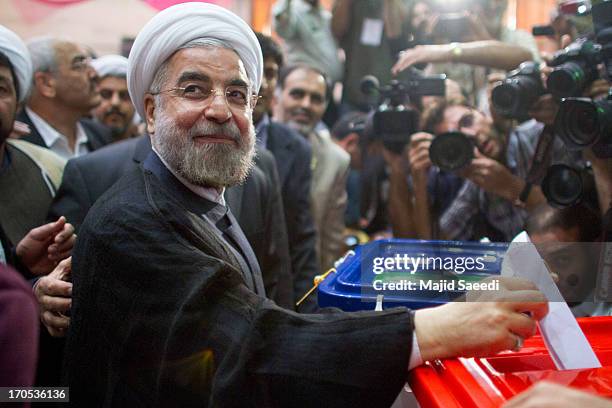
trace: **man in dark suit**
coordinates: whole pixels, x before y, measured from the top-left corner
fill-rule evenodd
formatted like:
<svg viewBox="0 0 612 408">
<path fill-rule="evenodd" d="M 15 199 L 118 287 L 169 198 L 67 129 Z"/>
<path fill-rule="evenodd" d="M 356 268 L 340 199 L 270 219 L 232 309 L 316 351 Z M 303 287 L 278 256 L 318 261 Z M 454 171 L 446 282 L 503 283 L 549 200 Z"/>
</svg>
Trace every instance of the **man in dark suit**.
<svg viewBox="0 0 612 408">
<path fill-rule="evenodd" d="M 425 360 L 462 355 L 488 354 L 517 346 L 535 330 L 535 321 L 547 312 L 542 293 L 523 289 L 519 294 L 522 301 L 534 295 L 538 303 L 495 302 L 485 309 L 480 304 L 454 303 L 413 313 L 403 307 L 381 312 L 344 313 L 337 311 L 316 315 L 299 314 L 280 308 L 264 296 L 261 274 L 252 261 L 252 250 L 221 196 L 224 187 L 241 183 L 252 165 L 255 137 L 251 114 L 262 73 L 262 58 L 258 43 L 249 26 L 235 14 L 215 5 L 194 2 L 177 5 L 160 12 L 142 29 L 132 48 L 128 73 L 129 91 L 137 111 L 145 118 L 153 149 L 142 164 L 126 175 L 98 199 L 82 224 L 73 257 L 73 285 L 72 322 L 66 344 L 65 377 L 73 406 L 222 406 L 313 406 L 323 404 L 336 407 L 389 407 L 404 383 L 407 370 Z M 507 292 L 506 300 L 518 299 Z"/>
<path fill-rule="evenodd" d="M 97 88 L 96 72 L 88 61 L 86 51 L 77 43 L 45 37 L 28 42 L 28 48 L 32 57 L 33 65 L 32 91 L 26 107 L 17 115 L 17 119 L 30 127 L 30 135 L 23 136 L 23 140 L 48 148 L 67 159 L 93 151 L 111 142 L 111 133 L 109 129 L 89 119 L 82 118 L 90 113 L 91 109 L 100 104 L 101 98 Z"/>
<path fill-rule="evenodd" d="M 273 39 L 260 33 L 256 33 L 264 59 L 264 71 L 258 102 L 253 111 L 253 120 L 256 126 L 258 146 L 268 149 L 276 158 L 285 212 L 294 280 L 294 297 L 296 302 L 313 286 L 313 278 L 320 273 L 316 251 L 316 233 L 311 212 L 310 199 L 311 177 L 311 148 L 304 138 L 288 127 L 270 119 L 269 112 L 280 69 L 283 63 L 282 52 Z M 316 311 L 316 297 L 312 296 L 297 310 L 305 312 Z"/>
</svg>

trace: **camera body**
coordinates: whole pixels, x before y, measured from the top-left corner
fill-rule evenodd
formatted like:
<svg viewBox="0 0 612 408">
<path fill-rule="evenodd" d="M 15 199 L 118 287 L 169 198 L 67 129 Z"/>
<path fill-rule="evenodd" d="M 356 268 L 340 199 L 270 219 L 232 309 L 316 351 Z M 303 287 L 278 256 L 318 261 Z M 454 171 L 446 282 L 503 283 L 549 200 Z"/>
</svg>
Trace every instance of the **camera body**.
<svg viewBox="0 0 612 408">
<path fill-rule="evenodd" d="M 601 45 L 586 39 L 579 39 L 574 42 L 564 49 L 556 53 L 549 65 L 555 69 L 550 73 L 547 82 L 547 88 L 550 93 L 558 99 L 580 96 L 589 85 L 599 77 L 598 65 L 603 61 L 602 50 Z"/>
<path fill-rule="evenodd" d="M 368 95 L 378 92 L 379 96 L 378 105 L 370 116 L 366 125 L 369 140 L 381 140 L 386 148 L 396 153 L 400 153 L 409 141 L 412 134 L 418 131 L 420 113 L 410 106 L 411 100 L 424 96 L 445 96 L 445 75 L 433 76 L 425 76 L 416 69 L 408 71 L 407 80 L 401 81 L 393 80 L 387 85 L 381 87 L 376 77 L 370 75 L 363 78 L 361 84 L 361 89 L 364 94 Z"/>
<path fill-rule="evenodd" d="M 523 121 L 529 118 L 528 112 L 533 104 L 546 92 L 543 85 L 538 64 L 534 62 L 524 62 L 515 70 L 509 73 L 504 81 L 493 89 L 492 94 L 492 103 L 495 110 L 500 114 L 507 118 Z"/>
<path fill-rule="evenodd" d="M 559 69 L 563 68 L 565 74 L 558 73 L 560 79 L 556 82 L 571 84 L 573 87 L 571 95 L 563 95 L 555 122 L 555 132 L 563 141 L 569 150 L 580 150 L 591 147 L 596 156 L 603 158 L 612 158 L 612 93 L 607 99 L 596 101 L 579 96 L 587 85 L 599 76 L 597 65 L 601 62 L 605 63 L 608 80 L 612 79 L 612 1 L 605 1 L 594 5 L 592 11 L 593 23 L 598 44 L 585 40 L 578 40 L 557 56 L 555 60 L 561 62 Z M 569 64 L 576 64 L 581 68 L 573 70 Z M 568 74 L 572 74 L 575 79 L 569 80 Z M 549 88 L 551 80 L 553 72 L 549 78 Z M 565 87 L 568 91 L 572 87 Z M 557 87 L 557 92 L 562 87 Z"/>
</svg>

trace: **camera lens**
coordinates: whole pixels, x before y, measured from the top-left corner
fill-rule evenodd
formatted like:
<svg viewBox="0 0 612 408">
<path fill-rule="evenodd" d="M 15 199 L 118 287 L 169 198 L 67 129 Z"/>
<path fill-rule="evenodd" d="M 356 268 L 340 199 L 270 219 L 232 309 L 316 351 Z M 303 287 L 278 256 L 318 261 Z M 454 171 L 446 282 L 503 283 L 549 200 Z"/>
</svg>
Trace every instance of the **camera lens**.
<svg viewBox="0 0 612 408">
<path fill-rule="evenodd" d="M 596 142 L 599 137 L 600 129 L 599 113 L 596 105 L 592 101 L 582 98 L 570 98 L 562 100 L 555 124 L 555 132 L 562 138 L 569 149 L 575 150 L 584 148 L 589 146 Z"/>
<path fill-rule="evenodd" d="M 575 62 L 568 62 L 555 68 L 550 74 L 547 81 L 547 87 L 551 94 L 557 98 L 561 98 L 579 95 L 583 90 L 586 84 L 586 74 L 581 65 Z"/>
<path fill-rule="evenodd" d="M 467 136 L 459 132 L 450 132 L 436 136 L 431 144 L 429 152 L 432 163 L 444 171 L 454 171 L 464 167 L 472 162 L 474 145 Z"/>
<path fill-rule="evenodd" d="M 558 113 L 555 122 L 555 132 L 563 141 L 569 150 L 581 150 L 588 147 L 592 148 L 593 152 L 597 157 L 606 158 L 612 157 L 612 100 L 593 101 L 587 98 L 566 98 L 561 101 Z"/>
<path fill-rule="evenodd" d="M 517 84 L 516 84 L 511 81 L 507 81 L 495 87 L 492 92 L 492 101 L 496 111 L 505 116 L 511 116 L 519 107 L 519 101 L 520 99 L 519 94 L 520 90 Z"/>
<path fill-rule="evenodd" d="M 571 206 L 577 203 L 581 199 L 583 190 L 583 184 L 581 175 L 577 170 L 566 165 L 561 164 L 557 164 L 550 167 L 545 177 L 542 182 L 542 191 L 550 205 L 557 208 L 563 208 Z"/>
<path fill-rule="evenodd" d="M 590 106 L 582 107 L 584 106 L 577 106 L 574 114 L 576 121 L 576 127 L 577 133 L 579 140 L 584 140 L 587 144 L 593 139 L 593 135 L 598 131 L 598 122 L 597 111 Z"/>
</svg>

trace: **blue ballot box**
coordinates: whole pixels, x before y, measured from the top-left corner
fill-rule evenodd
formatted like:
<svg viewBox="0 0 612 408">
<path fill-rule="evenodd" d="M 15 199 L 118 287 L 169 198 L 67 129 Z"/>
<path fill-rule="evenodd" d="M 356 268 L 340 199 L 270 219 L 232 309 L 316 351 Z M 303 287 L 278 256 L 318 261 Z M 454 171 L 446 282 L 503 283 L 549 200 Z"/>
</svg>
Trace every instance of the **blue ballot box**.
<svg viewBox="0 0 612 408">
<path fill-rule="evenodd" d="M 346 311 L 375 310 L 377 300 L 382 295 L 382 308 L 402 306 L 417 309 L 446 303 L 460 296 L 468 290 L 478 288 L 484 278 L 500 274 L 503 257 L 508 247 L 507 243 L 488 243 L 468 242 L 403 240 L 394 239 L 375 241 L 357 247 L 336 264 L 336 271 L 328 275 L 318 288 L 318 303 L 320 307 L 336 307 Z"/>
</svg>

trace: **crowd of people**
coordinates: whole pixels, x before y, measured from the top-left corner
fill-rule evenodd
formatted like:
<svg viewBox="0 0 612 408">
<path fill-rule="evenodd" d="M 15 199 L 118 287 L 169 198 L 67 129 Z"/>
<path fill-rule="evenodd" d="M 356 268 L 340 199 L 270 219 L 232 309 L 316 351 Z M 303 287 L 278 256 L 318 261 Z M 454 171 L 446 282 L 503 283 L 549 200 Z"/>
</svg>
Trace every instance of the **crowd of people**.
<svg viewBox="0 0 612 408">
<path fill-rule="evenodd" d="M 279 0 L 272 9 L 273 37 L 252 30 L 243 20 L 221 7 L 192 2 L 171 7 L 154 16 L 139 33 L 128 56 L 96 56 L 94 51 L 71 39 L 48 36 L 23 41 L 15 33 L 0 25 L 0 292 L 0 367 L 0 386 L 69 386 L 71 403 L 76 406 L 310 406 L 322 400 L 329 406 L 390 406 L 406 379 L 406 372 L 428 360 L 459 356 L 484 356 L 520 347 L 547 311 L 547 301 L 531 282 L 503 280 L 504 301 L 457 303 L 415 311 L 399 307 L 382 312 L 345 313 L 318 309 L 315 295 L 296 306 L 318 275 L 330 270 L 350 247 L 350 237 L 509 242 L 525 229 L 536 244 L 600 241 L 612 199 L 612 160 L 590 150 L 571 151 L 556 137 L 547 153 L 553 162 L 582 168 L 582 198 L 560 208 L 533 176 L 539 141 L 554 127 L 560 101 L 544 91 L 519 120 L 497 111 L 491 95 L 506 75 L 526 61 L 535 62 L 545 84 L 552 55 L 539 52 L 532 34 L 504 27 L 505 0 L 471 1 L 468 13 L 437 0 L 336 0 L 330 12 L 316 0 Z M 572 265 L 557 261 L 559 245 L 550 253 L 542 252 L 575 316 L 612 315 L 610 304 L 593 301 L 597 253 L 574 254 Z M 443 92 L 402 91 L 401 111 L 409 113 L 405 136 L 389 140 L 376 117 L 384 98 L 364 91 L 363 77 L 375 76 L 380 90 L 390 83 L 439 81 Z M 544 383 L 508 405 L 527 408 L 530 403 L 610 405 L 607 400 Z M 430 151 L 436 140 L 447 136 L 469 140 L 471 159 L 456 169 L 442 169 Z M 572 16 L 553 12 L 555 34 L 547 38 L 559 51 L 580 37 Z M 580 96 L 605 100 L 611 87 L 603 75 L 587 85 Z"/>
</svg>

